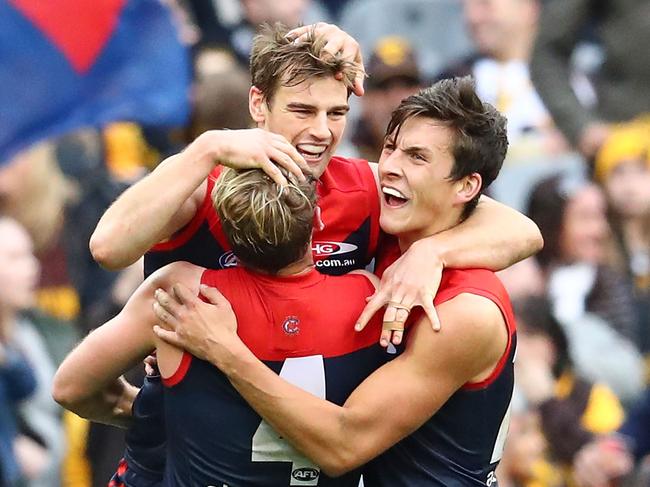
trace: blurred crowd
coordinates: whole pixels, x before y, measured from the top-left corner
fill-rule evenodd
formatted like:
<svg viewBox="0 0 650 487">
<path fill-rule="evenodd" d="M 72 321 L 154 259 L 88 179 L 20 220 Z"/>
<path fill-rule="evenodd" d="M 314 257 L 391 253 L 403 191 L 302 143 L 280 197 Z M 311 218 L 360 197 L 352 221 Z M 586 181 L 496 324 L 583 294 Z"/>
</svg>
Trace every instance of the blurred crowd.
<svg viewBox="0 0 650 487">
<path fill-rule="evenodd" d="M 249 127 L 247 56 L 258 24 L 279 21 L 291 26 L 321 21 L 336 23 L 360 42 L 368 75 L 363 98 L 353 99 L 347 134 L 338 153 L 378 161 L 390 113 L 402 99 L 439 78 L 471 74 L 483 99 L 493 104 L 508 117 L 509 154 L 490 195 L 524 212 L 540 227 L 546 245 L 540 253 L 500 274 L 513 300 L 518 324 L 517 383 L 511 413 L 509 438 L 498 473 L 500 487 L 650 486 L 650 391 L 648 384 L 650 357 L 650 53 L 650 1 L 640 0 L 166 0 L 193 61 L 192 114 L 188 125 L 171 130 L 124 121 L 79 130 L 29 148 L 0 166 L 0 486 L 105 486 L 123 452 L 123 432 L 106 426 L 90 424 L 60 409 L 50 397 L 52 377 L 63 356 L 91 329 L 114 315 L 142 279 L 138 264 L 118 273 L 100 269 L 88 250 L 89 237 L 105 208 L 127 187 L 207 129 Z M 136 369 L 129 379 L 137 384 L 143 372 Z"/>
</svg>

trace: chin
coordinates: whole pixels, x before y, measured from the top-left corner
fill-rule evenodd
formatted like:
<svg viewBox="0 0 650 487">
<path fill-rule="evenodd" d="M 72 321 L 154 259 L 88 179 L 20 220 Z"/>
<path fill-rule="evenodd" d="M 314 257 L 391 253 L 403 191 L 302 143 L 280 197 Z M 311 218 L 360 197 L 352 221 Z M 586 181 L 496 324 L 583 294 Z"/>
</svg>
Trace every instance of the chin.
<svg viewBox="0 0 650 487">
<path fill-rule="evenodd" d="M 380 215 L 380 227 L 382 231 L 390 235 L 398 236 L 399 234 L 404 232 L 404 227 L 398 220 L 394 218 L 382 217 Z"/>
</svg>

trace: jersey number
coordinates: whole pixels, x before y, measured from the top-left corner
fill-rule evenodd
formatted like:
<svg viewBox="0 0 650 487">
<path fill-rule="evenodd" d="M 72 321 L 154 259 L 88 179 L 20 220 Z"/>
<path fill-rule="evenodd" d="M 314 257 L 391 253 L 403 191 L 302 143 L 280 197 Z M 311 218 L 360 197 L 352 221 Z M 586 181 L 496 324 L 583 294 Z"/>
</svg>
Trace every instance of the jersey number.
<svg viewBox="0 0 650 487">
<path fill-rule="evenodd" d="M 317 486 L 320 475 L 320 469 L 295 449 L 274 430 L 266 421 L 262 420 L 252 439 L 252 448 L 251 461 L 256 462 L 291 462 L 291 469 L 290 486 Z M 325 375 L 323 359 L 321 355 L 286 359 L 279 375 L 288 382 L 325 400 Z"/>
</svg>

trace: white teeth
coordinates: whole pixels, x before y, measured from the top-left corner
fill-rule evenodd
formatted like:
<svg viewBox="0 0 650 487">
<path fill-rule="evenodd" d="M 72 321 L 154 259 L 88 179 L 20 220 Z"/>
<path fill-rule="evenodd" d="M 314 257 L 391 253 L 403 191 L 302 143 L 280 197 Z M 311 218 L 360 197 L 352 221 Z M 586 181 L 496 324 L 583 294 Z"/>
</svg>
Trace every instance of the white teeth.
<svg viewBox="0 0 650 487">
<path fill-rule="evenodd" d="M 409 199 L 397 190 L 393 188 L 387 187 L 382 187 L 382 190 L 384 194 L 390 195 L 398 198 L 405 199 Z"/>
<path fill-rule="evenodd" d="M 326 150 L 326 146 L 315 145 L 309 144 L 299 144 L 297 147 L 300 151 L 305 152 L 312 155 L 320 155 Z"/>
</svg>

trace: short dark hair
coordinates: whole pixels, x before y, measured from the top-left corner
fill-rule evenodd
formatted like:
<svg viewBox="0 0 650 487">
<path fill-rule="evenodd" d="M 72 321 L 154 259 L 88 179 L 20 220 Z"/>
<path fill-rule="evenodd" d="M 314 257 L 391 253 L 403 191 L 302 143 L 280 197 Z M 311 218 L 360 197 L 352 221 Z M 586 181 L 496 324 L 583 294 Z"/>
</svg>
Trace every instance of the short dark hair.
<svg viewBox="0 0 650 487">
<path fill-rule="evenodd" d="M 466 203 L 462 217 L 466 218 L 475 208 L 481 193 L 492 183 L 499 173 L 506 155 L 508 144 L 506 129 L 506 118 L 488 103 L 482 102 L 476 93 L 473 78 L 467 77 L 440 80 L 432 86 L 404 99 L 393 113 L 386 132 L 386 137 L 397 137 L 401 128 L 406 121 L 417 116 L 423 116 L 439 121 L 455 131 L 452 149 L 454 164 L 448 178 L 455 181 L 473 173 L 481 174 L 482 186 L 476 197 Z"/>
<path fill-rule="evenodd" d="M 279 86 L 295 86 L 307 80 L 342 74 L 342 79 L 350 94 L 356 75 L 361 71 L 361 67 L 355 63 L 344 60 L 341 55 L 332 56 L 327 54 L 323 50 L 327 41 L 322 35 L 316 35 L 313 30 L 309 32 L 307 38 L 298 44 L 285 36 L 290 30 L 279 22 L 273 25 L 265 24 L 261 27 L 260 33 L 254 37 L 250 58 L 251 83 L 262 92 L 267 103 L 270 103 Z"/>
<path fill-rule="evenodd" d="M 215 208 L 220 218 L 223 230 L 234 254 L 244 266 L 272 274 L 301 259 L 309 249 L 313 226 L 313 221 L 316 204 L 316 190 L 313 178 L 308 177 L 308 181 L 299 181 L 283 169 L 280 169 L 290 183 L 282 188 L 261 170 L 257 169 L 238 171 L 225 167 L 223 172 L 217 181 L 212 196 Z"/>
</svg>

